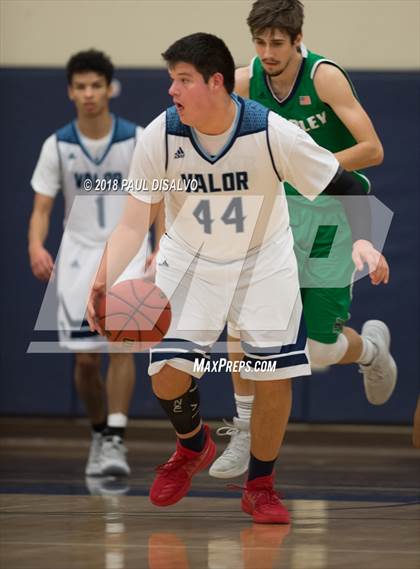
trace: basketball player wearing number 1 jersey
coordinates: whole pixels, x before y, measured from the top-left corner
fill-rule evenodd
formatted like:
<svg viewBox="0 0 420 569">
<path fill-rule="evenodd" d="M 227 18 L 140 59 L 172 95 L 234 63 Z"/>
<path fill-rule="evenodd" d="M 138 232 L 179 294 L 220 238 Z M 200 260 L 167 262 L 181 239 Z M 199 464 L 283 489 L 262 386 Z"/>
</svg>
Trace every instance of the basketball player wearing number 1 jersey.
<svg viewBox="0 0 420 569">
<path fill-rule="evenodd" d="M 84 404 L 92 425 L 92 440 L 86 470 L 86 476 L 115 475 L 126 475 L 130 473 L 123 438 L 127 422 L 127 415 L 135 380 L 134 358 L 131 354 L 111 353 L 107 375 L 106 392 L 100 377 L 101 355 L 96 352 L 105 339 L 90 332 L 85 319 L 87 295 L 107 239 L 120 217 L 126 198 L 114 190 L 127 176 L 137 137 L 141 129 L 132 123 L 109 113 L 113 67 L 111 61 L 101 52 L 91 50 L 75 54 L 68 63 L 67 70 L 69 95 L 76 107 L 77 119 L 58 130 L 45 141 L 31 181 L 35 196 L 29 232 L 29 251 L 32 270 L 37 278 L 46 281 L 50 278 L 53 262 L 44 244 L 48 231 L 49 220 L 55 198 L 59 191 L 63 192 L 65 207 L 64 232 L 59 253 L 57 277 L 59 341 L 61 346 L 75 352 L 75 379 L 78 392 Z M 145 255 L 145 243 L 121 279 L 141 277 Z"/>
</svg>

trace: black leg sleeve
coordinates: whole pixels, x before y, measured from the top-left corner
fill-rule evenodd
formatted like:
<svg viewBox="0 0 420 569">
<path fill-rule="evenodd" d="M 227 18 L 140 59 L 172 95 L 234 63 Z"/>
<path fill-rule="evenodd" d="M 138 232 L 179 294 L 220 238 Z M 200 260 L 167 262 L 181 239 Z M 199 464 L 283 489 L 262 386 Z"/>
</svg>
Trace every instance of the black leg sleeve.
<svg viewBox="0 0 420 569">
<path fill-rule="evenodd" d="M 200 399 L 198 386 L 194 378 L 192 378 L 192 382 L 188 390 L 182 395 L 172 400 L 166 400 L 157 398 L 168 417 L 175 429 L 180 434 L 186 434 L 194 430 L 199 425 L 201 420 L 200 409 Z"/>
</svg>

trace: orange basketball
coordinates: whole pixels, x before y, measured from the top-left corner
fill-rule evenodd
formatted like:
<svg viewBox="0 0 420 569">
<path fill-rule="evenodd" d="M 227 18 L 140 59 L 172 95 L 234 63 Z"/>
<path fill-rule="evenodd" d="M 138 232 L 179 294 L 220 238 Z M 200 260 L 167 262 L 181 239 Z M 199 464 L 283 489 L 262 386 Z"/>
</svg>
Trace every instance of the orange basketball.
<svg viewBox="0 0 420 569">
<path fill-rule="evenodd" d="M 168 330 L 171 322 L 171 309 L 169 301 L 160 288 L 150 282 L 139 279 L 130 279 L 114 285 L 100 301 L 97 312 L 99 322 L 104 329 L 108 340 L 112 342 L 121 342 L 131 345 L 139 350 L 150 348 L 160 342 Z"/>
</svg>

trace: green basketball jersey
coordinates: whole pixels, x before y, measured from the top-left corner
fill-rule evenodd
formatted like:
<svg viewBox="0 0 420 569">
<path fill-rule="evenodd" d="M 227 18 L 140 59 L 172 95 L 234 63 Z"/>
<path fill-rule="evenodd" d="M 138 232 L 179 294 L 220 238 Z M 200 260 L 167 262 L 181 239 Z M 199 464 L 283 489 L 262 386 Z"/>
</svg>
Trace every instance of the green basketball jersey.
<svg viewBox="0 0 420 569">
<path fill-rule="evenodd" d="M 327 62 L 339 68 L 347 78 L 355 94 L 356 94 L 350 80 L 344 70 L 335 63 L 302 47 L 303 58 L 301 67 L 291 93 L 283 101 L 279 101 L 271 90 L 269 82 L 259 58 L 255 57 L 251 64 L 250 93 L 250 98 L 257 101 L 303 129 L 321 146 L 335 153 L 355 145 L 356 141 L 350 132 L 330 107 L 320 100 L 315 89 L 313 80 L 317 67 L 320 63 Z M 355 174 L 367 192 L 371 189 L 369 180 L 362 174 L 356 170 Z M 287 184 L 285 188 L 288 195 L 296 194 L 296 190 Z"/>
<path fill-rule="evenodd" d="M 291 227 L 295 243 L 295 252 L 298 263 L 304 315 L 309 338 L 325 343 L 334 343 L 342 330 L 343 325 L 349 317 L 349 310 L 351 299 L 351 284 L 354 267 L 351 256 L 352 248 L 352 238 L 346 215 L 340 201 L 333 196 L 321 195 L 311 202 L 304 198 L 289 184 L 285 183 L 285 190 L 287 195 Z M 302 128 L 320 145 L 334 153 L 350 147 L 356 144 L 356 140 L 330 107 L 320 100 L 316 92 L 313 80 L 317 66 L 323 61 L 342 69 L 334 63 L 308 51 L 302 46 L 302 64 L 291 92 L 283 101 L 278 101 L 271 89 L 260 60 L 256 57 L 251 64 L 252 76 L 250 80 L 250 97 Z M 359 172 L 353 172 L 368 193 L 370 186 L 368 179 Z"/>
<path fill-rule="evenodd" d="M 303 197 L 289 184 L 285 183 L 285 190 L 288 200 L 290 223 L 295 243 L 295 253 L 298 260 L 300 283 L 303 294 L 304 311 L 310 337 L 327 342 L 335 341 L 337 333 L 333 329 L 337 316 L 345 320 L 349 303 L 349 285 L 354 267 L 351 257 L 352 238 L 346 215 L 340 200 L 332 196 L 321 195 L 311 202 Z M 356 141 L 350 132 L 329 106 L 319 99 L 315 89 L 313 79 L 318 65 L 323 61 L 338 67 L 335 63 L 308 51 L 302 46 L 302 64 L 291 92 L 283 101 L 279 101 L 272 90 L 259 58 L 255 57 L 251 65 L 250 98 L 259 102 L 284 118 L 293 122 L 308 133 L 318 144 L 334 153 L 355 145 Z M 322 319 L 311 306 L 309 298 L 311 293 L 327 288 L 327 300 L 322 312 L 330 316 Z M 354 172 L 367 192 L 371 188 L 368 180 L 362 173 Z M 344 296 L 343 310 L 337 310 L 338 300 L 332 296 L 336 290 L 339 297 Z"/>
</svg>

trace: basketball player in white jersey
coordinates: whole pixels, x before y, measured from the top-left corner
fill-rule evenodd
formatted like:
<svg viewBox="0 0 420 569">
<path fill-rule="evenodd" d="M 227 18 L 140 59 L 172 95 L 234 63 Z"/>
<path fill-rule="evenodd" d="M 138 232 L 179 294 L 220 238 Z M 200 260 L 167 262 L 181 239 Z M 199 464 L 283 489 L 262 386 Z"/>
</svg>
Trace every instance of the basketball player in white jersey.
<svg viewBox="0 0 420 569">
<path fill-rule="evenodd" d="M 341 171 L 334 156 L 314 143 L 302 130 L 258 104 L 232 95 L 234 83 L 234 64 L 231 54 L 222 40 L 210 34 L 198 33 L 178 40 L 163 53 L 172 81 L 169 92 L 175 104 L 148 126 L 136 147 L 130 177 L 147 181 L 147 187 L 129 196 L 123 216 L 110 238 L 92 289 L 88 306 L 88 319 L 92 329 L 104 333 L 97 320 L 95 308 L 99 299 L 118 277 L 137 250 L 164 199 L 166 215 L 166 235 L 161 239 L 157 262 L 157 283 L 170 298 L 173 318 L 164 342 L 151 352 L 150 372 L 154 392 L 173 425 L 177 435 L 177 449 L 169 461 L 160 467 L 150 493 L 151 502 L 159 506 L 173 505 L 188 493 L 193 475 L 209 466 L 215 455 L 215 446 L 207 426 L 201 422 L 198 389 L 195 379 L 203 375 L 211 346 L 216 342 L 228 319 L 232 319 L 240 331 L 247 366 L 242 373 L 243 378 L 253 381 L 256 393 L 251 424 L 251 452 L 248 478 L 242 499 L 242 509 L 260 523 L 289 523 L 289 514 L 274 490 L 273 471 L 289 416 L 291 399 L 291 378 L 310 374 L 296 263 L 285 195 L 282 180 L 288 180 L 311 200 L 324 191 L 333 195 L 363 192 L 351 175 Z M 369 242 L 359 241 L 354 246 L 360 261 L 377 262 L 377 254 Z M 164 180 L 176 187 L 174 191 L 160 192 L 155 182 Z"/>
<path fill-rule="evenodd" d="M 130 471 L 123 442 L 129 406 L 135 382 L 135 366 L 132 354 L 110 353 L 107 373 L 106 390 L 101 379 L 101 354 L 95 352 L 103 338 L 90 332 L 85 317 L 87 295 L 107 238 L 120 218 L 126 198 L 113 191 L 96 192 L 93 187 L 97 180 L 118 184 L 120 180 L 127 177 L 134 148 L 141 128 L 110 113 L 109 102 L 112 92 L 113 64 L 104 53 L 92 49 L 73 55 L 67 65 L 68 95 L 75 105 L 77 118 L 51 135 L 45 141 L 31 181 L 35 196 L 29 231 L 29 255 L 33 274 L 42 281 L 48 281 L 52 273 L 54 261 L 44 245 L 48 232 L 50 217 L 56 195 L 61 189 L 65 203 L 65 229 L 59 253 L 57 290 L 59 299 L 58 322 L 60 345 L 75 352 L 75 380 L 78 393 L 85 407 L 92 426 L 92 439 L 86 469 L 87 476 L 110 475 L 128 475 Z M 137 278 L 141 276 L 141 261 L 144 251 L 140 251 L 121 278 Z"/>
</svg>

